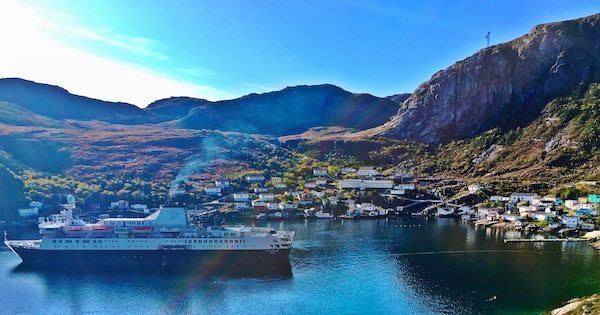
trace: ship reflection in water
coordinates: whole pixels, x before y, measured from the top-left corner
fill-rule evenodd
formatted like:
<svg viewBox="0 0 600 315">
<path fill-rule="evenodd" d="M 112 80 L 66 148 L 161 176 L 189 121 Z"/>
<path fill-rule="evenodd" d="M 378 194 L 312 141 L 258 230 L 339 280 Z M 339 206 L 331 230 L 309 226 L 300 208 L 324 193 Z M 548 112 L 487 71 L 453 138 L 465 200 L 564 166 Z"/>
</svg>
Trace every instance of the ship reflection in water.
<svg viewBox="0 0 600 315">
<path fill-rule="evenodd" d="M 538 313 L 553 307 L 573 297 L 592 294 L 600 289 L 600 257 L 587 244 L 504 244 L 504 231 L 478 229 L 447 219 L 400 218 L 385 220 L 345 221 L 311 221 L 281 222 L 269 227 L 278 230 L 296 231 L 296 235 L 288 264 L 282 270 L 266 263 L 263 269 L 241 269 L 226 260 L 176 271 L 138 270 L 134 272 L 80 272 L 68 268 L 60 271 L 33 271 L 18 266 L 18 258 L 11 252 L 0 252 L 0 293 L 6 313 L 190 313 L 194 314 L 217 313 L 267 314 L 280 313 L 392 313 L 396 314 L 433 313 L 459 314 L 502 313 Z"/>
</svg>

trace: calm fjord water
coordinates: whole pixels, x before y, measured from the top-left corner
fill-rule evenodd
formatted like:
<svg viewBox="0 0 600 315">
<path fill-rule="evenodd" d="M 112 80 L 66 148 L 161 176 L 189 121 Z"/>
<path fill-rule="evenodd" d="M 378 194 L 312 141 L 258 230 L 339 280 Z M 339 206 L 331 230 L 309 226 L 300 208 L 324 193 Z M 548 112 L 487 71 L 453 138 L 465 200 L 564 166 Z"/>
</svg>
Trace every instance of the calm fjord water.
<svg viewBox="0 0 600 315">
<path fill-rule="evenodd" d="M 600 292 L 600 256 L 583 243 L 507 244 L 502 242 L 506 232 L 489 229 L 477 229 L 449 219 L 400 218 L 363 221 L 307 221 L 272 223 L 275 228 L 296 230 L 296 239 L 291 256 L 292 274 L 255 278 L 240 278 L 212 277 L 210 270 L 199 270 L 191 274 L 59 273 L 20 270 L 18 259 L 9 251 L 0 251 L 0 300 L 3 314 L 22 313 L 64 314 L 69 313 L 137 313 L 150 314 L 175 313 L 198 314 L 232 313 L 241 314 L 309 314 L 324 313 L 415 314 L 538 313 L 573 297 Z"/>
</svg>

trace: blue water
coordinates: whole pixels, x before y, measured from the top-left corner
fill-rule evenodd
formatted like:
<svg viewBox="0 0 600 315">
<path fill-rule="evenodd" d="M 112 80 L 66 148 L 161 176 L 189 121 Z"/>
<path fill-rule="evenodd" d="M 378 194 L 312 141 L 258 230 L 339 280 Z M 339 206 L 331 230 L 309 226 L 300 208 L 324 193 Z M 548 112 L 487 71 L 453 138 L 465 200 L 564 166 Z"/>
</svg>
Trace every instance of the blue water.
<svg viewBox="0 0 600 315">
<path fill-rule="evenodd" d="M 452 220 L 404 218 L 398 219 L 363 221 L 317 221 L 283 222 L 270 225 L 276 228 L 296 230 L 297 235 L 291 255 L 292 274 L 250 278 L 212 277 L 209 270 L 199 270 L 191 274 L 54 273 L 22 270 L 17 267 L 19 260 L 12 252 L 0 251 L 0 313 L 87 314 L 105 313 L 160 314 L 168 313 L 201 314 L 358 314 L 417 314 L 538 313 L 553 307 L 573 297 L 600 292 L 600 256 L 584 243 L 506 244 L 502 242 L 506 232 L 490 229 L 477 229 Z"/>
</svg>

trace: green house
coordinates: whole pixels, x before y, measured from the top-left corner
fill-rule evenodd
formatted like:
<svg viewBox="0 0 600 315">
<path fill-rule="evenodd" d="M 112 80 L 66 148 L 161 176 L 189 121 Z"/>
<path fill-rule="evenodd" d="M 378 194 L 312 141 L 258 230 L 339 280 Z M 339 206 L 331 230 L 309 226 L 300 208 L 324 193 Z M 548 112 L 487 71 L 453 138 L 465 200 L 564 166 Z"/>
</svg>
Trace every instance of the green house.
<svg viewBox="0 0 600 315">
<path fill-rule="evenodd" d="M 593 195 L 589 195 L 588 198 L 588 202 L 593 203 L 600 203 L 600 196 L 595 194 Z"/>
</svg>

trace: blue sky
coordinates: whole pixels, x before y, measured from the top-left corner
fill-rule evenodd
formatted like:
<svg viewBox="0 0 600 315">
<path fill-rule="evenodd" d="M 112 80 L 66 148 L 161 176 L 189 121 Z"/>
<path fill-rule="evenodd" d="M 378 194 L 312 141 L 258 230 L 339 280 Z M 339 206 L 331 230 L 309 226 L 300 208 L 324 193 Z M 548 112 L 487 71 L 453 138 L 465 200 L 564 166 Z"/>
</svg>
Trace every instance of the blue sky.
<svg viewBox="0 0 600 315">
<path fill-rule="evenodd" d="M 526 33 L 536 24 L 579 17 L 600 12 L 600 1 L 462 1 L 458 4 L 453 1 L 353 1 L 330 0 L 310 1 L 155 1 L 147 0 L 109 1 L 33 0 L 19 1 L 5 0 L 0 3 L 0 36 L 11 45 L 3 45 L 0 55 L 0 77 L 20 77 L 63 86 L 72 92 L 103 99 L 127 101 L 143 107 L 154 99 L 184 94 L 213 100 L 236 97 L 252 92 L 263 92 L 299 84 L 333 83 L 353 92 L 365 92 L 381 96 L 412 91 L 433 74 L 485 46 L 485 33 L 491 31 L 491 43 L 500 43 Z"/>
</svg>

